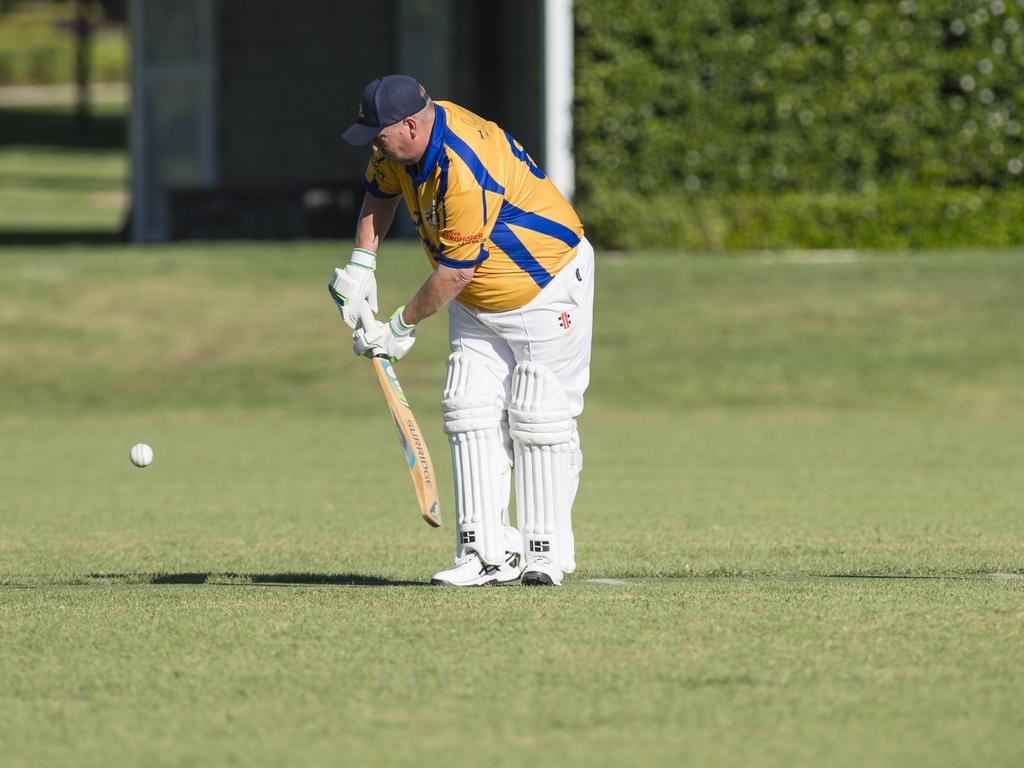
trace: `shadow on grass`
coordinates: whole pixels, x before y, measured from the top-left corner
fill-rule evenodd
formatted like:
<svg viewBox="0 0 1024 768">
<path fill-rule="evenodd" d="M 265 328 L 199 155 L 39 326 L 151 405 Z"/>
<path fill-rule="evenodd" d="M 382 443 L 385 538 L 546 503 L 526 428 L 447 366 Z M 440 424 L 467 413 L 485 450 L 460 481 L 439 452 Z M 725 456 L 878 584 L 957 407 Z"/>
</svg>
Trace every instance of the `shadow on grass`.
<svg viewBox="0 0 1024 768">
<path fill-rule="evenodd" d="M 90 580 L 140 584 L 169 585 L 260 586 L 291 586 L 314 585 L 358 586 L 368 587 L 377 586 L 430 586 L 425 582 L 395 580 L 369 575 L 349 573 L 334 574 L 316 573 L 269 573 L 243 574 L 228 572 L 184 572 L 180 573 L 132 574 L 118 574 L 94 573 L 89 575 Z"/>
<path fill-rule="evenodd" d="M 100 149 L 123 149 L 126 145 L 127 123 L 126 114 L 93 114 L 87 130 L 78 130 L 73 111 L 73 106 L 63 105 L 59 107 L 0 107 L 0 145 L 49 146 Z"/>
<path fill-rule="evenodd" d="M 315 586 L 374 587 L 428 587 L 430 582 L 388 579 L 384 577 L 352 573 L 264 573 L 204 572 L 136 573 L 92 573 L 68 579 L 42 581 L 37 577 L 10 575 L 0 576 L 0 590 L 30 590 L 56 588 L 134 587 L 156 585 L 179 585 L 233 587 L 273 586 L 282 587 Z M 691 574 L 684 576 L 593 578 L 572 579 L 566 583 L 571 587 L 605 586 L 614 588 L 707 582 L 745 582 L 758 581 L 766 583 L 793 582 L 847 581 L 851 582 L 876 580 L 895 583 L 909 581 L 1024 581 L 1024 570 L 1019 571 L 936 574 L 768 574 L 723 575 Z"/>
</svg>

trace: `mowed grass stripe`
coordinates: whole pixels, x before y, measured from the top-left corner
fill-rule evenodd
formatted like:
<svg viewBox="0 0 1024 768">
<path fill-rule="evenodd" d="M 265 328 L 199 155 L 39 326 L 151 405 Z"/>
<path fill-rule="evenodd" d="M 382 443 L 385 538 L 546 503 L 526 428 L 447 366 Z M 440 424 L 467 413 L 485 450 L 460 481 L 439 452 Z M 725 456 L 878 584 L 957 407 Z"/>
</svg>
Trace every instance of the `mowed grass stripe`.
<svg viewBox="0 0 1024 768">
<path fill-rule="evenodd" d="M 480 759 L 504 766 L 557 753 L 559 765 L 615 764 L 633 754 L 654 765 L 671 765 L 684 758 L 715 765 L 869 764 L 1012 765 L 1021 755 L 1019 710 L 1009 706 L 1020 687 L 1020 585 L 976 582 L 885 584 L 715 582 L 615 590 L 330 590 L 303 588 L 70 591 L 15 595 L 4 603 L 5 717 L 0 732 L 16 754 L 61 760 L 63 739 L 75 735 L 75 764 L 94 765 L 114 754 L 165 761 L 217 763 L 243 758 L 254 764 L 330 762 L 339 755 L 376 764 L 439 764 L 471 733 Z"/>
<path fill-rule="evenodd" d="M 463 591 L 417 587 L 452 557 L 451 479 L 438 405 L 447 342 L 442 319 L 426 321 L 400 375 L 435 457 L 446 527 L 434 532 L 419 520 L 392 426 L 366 362 L 356 359 L 324 287 L 337 244 L 194 244 L 140 248 L 5 249 L 0 254 L 0 628 L 0 742 L 10 765 L 338 764 L 441 765 L 467 757 L 490 764 L 775 766 L 1020 765 L 1024 606 L 1024 416 L 1020 253 L 859 254 L 829 264 L 817 259 L 648 254 L 600 259 L 593 381 L 580 427 L 586 458 L 576 517 L 579 569 L 560 592 L 520 588 Z M 389 245 L 380 258 L 381 305 L 397 307 L 426 275 L 423 258 L 414 247 Z M 144 470 L 129 465 L 127 448 L 142 439 L 155 447 L 155 463 Z"/>
</svg>

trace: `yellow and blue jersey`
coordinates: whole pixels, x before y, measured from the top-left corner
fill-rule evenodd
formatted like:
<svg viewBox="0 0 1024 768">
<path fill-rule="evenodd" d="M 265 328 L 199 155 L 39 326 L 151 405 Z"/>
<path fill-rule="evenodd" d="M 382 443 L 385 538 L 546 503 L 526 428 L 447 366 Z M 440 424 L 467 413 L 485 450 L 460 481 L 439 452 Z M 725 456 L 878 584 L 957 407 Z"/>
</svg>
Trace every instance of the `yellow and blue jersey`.
<svg viewBox="0 0 1024 768">
<path fill-rule="evenodd" d="M 573 257 L 584 232 L 581 223 L 572 206 L 533 161 L 522 146 L 498 125 L 450 102 L 434 102 L 435 120 L 428 146 L 419 166 L 404 166 L 377 154 L 370 158 L 364 187 L 371 196 L 390 198 L 402 194 L 433 267 L 476 268 L 472 281 L 457 298 L 462 304 L 489 312 L 507 311 L 527 304 Z"/>
</svg>

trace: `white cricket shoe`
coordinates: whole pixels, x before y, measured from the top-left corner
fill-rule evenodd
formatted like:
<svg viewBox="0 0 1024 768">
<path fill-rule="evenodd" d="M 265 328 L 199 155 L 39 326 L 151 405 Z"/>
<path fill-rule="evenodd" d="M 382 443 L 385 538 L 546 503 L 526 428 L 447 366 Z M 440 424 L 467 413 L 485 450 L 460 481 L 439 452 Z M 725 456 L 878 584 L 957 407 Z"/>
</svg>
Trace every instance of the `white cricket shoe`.
<svg viewBox="0 0 1024 768">
<path fill-rule="evenodd" d="M 522 562 L 522 557 L 518 552 L 506 551 L 506 556 L 504 562 L 499 566 L 497 584 L 501 586 L 519 582 L 523 569 Z"/>
<path fill-rule="evenodd" d="M 512 584 L 518 582 L 522 573 L 522 558 L 519 553 L 507 551 L 505 561 L 499 566 L 485 565 L 475 552 L 468 552 L 456 560 L 455 567 L 435 574 L 431 580 L 431 584 L 455 586 L 483 586 Z"/>
<path fill-rule="evenodd" d="M 485 564 L 476 552 L 471 551 L 456 559 L 454 568 L 435 573 L 431 580 L 431 584 L 463 587 L 484 586 L 492 586 L 498 583 L 499 566 Z"/>
<path fill-rule="evenodd" d="M 563 571 L 548 558 L 543 556 L 533 558 L 525 568 L 522 575 L 522 584 L 529 586 L 561 586 L 563 579 Z"/>
</svg>

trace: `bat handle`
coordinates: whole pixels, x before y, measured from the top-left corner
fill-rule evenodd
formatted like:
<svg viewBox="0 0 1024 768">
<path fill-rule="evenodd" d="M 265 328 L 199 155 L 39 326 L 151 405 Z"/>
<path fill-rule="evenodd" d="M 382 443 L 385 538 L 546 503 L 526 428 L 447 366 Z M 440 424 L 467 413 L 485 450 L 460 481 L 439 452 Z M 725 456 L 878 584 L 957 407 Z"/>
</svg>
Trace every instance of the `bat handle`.
<svg viewBox="0 0 1024 768">
<path fill-rule="evenodd" d="M 364 330 L 368 329 L 373 326 L 375 319 L 368 303 L 364 300 L 360 306 L 359 314 L 360 322 Z M 384 353 L 378 353 L 373 357 L 387 360 L 390 359 L 388 355 Z"/>
</svg>

